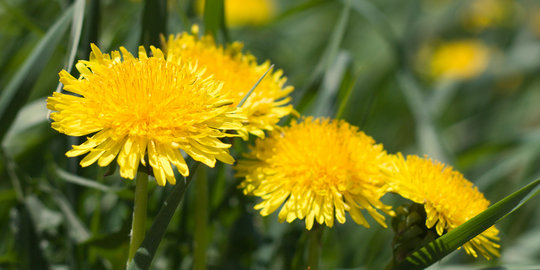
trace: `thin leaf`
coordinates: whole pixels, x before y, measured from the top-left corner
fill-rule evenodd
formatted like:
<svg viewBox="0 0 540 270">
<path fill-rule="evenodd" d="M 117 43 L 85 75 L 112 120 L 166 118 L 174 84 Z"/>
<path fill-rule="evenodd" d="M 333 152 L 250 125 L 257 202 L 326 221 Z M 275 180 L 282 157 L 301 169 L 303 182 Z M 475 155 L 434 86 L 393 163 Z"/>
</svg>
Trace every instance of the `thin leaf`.
<svg viewBox="0 0 540 270">
<path fill-rule="evenodd" d="M 68 182 L 89 188 L 96 189 L 104 192 L 111 193 L 116 193 L 120 191 L 122 189 L 112 188 L 110 187 L 102 184 L 93 180 L 84 178 L 66 171 L 57 167 L 56 167 L 54 171 L 55 171 L 59 178 L 60 178 Z"/>
<path fill-rule="evenodd" d="M 46 192 L 50 194 L 52 199 L 53 199 L 66 219 L 66 223 L 68 224 L 70 237 L 76 241 L 77 243 L 81 243 L 86 241 L 90 238 L 90 234 L 88 230 L 85 226 L 83 222 L 78 218 L 72 207 L 70 203 L 65 197 L 62 193 L 55 189 L 45 183 L 39 185 L 39 189 Z"/>
<path fill-rule="evenodd" d="M 45 32 L 37 25 L 33 22 L 31 17 L 30 17 L 23 11 L 20 8 L 11 6 L 12 5 L 8 4 L 6 0 L 0 0 L 0 5 L 4 10 L 2 14 L 4 15 L 2 16 L 9 16 L 13 17 L 15 21 L 16 21 L 22 25 L 24 25 L 27 29 L 37 33 L 41 36 L 45 34 Z"/>
<path fill-rule="evenodd" d="M 29 212 L 29 207 L 25 202 L 17 206 L 15 211 L 16 215 L 12 225 L 16 229 L 14 233 L 16 241 L 15 241 L 19 256 L 18 269 L 49 269 L 50 265 L 41 247 L 40 243 L 42 239 L 40 235 L 36 229 L 35 222 L 32 218 Z"/>
<path fill-rule="evenodd" d="M 334 63 L 327 69 L 324 75 L 321 86 L 317 94 L 317 96 L 312 108 L 307 114 L 315 116 L 320 116 L 331 117 L 335 116 L 337 108 L 336 108 L 335 104 L 337 104 L 340 92 L 346 84 L 347 74 L 350 74 L 352 69 L 352 58 L 347 52 L 341 51 L 336 58 Z"/>
<path fill-rule="evenodd" d="M 141 34 L 140 43 L 147 47 L 151 45 L 158 47 L 161 45 L 160 38 L 160 34 L 167 34 L 167 0 L 145 0 L 144 5 L 142 25 L 142 32 Z"/>
<path fill-rule="evenodd" d="M 356 11 L 375 27 L 380 35 L 384 38 L 393 51 L 401 68 L 397 75 L 397 79 L 411 111 L 415 119 L 417 126 L 417 140 L 422 152 L 442 162 L 450 163 L 446 151 L 443 149 L 440 137 L 431 115 L 428 104 L 422 93 L 422 88 L 410 70 L 407 57 L 403 49 L 402 44 L 397 37 L 386 16 L 369 1 L 363 0 L 352 1 L 352 8 Z"/>
<path fill-rule="evenodd" d="M 341 13 L 338 21 L 335 26 L 333 30 L 327 46 L 316 67 L 308 81 L 303 88 L 296 91 L 297 98 L 294 99 L 305 102 L 307 99 L 304 98 L 308 91 L 312 89 L 320 80 L 320 78 L 332 65 L 336 60 L 335 60 L 338 54 L 349 20 L 350 9 L 351 9 L 350 0 L 344 0 L 345 2 Z M 300 108 L 306 106 L 306 104 L 301 104 L 301 103 L 294 107 Z"/>
<path fill-rule="evenodd" d="M 9 127 L 13 121 L 18 111 L 26 101 L 36 81 L 61 40 L 69 24 L 70 19 L 73 15 L 74 10 L 73 5 L 67 9 L 53 26 L 48 30 L 46 35 L 43 37 L 19 70 L 3 91 L 0 97 L 0 126 L 3 126 L 0 130 L 0 141 L 2 141 Z"/>
<path fill-rule="evenodd" d="M 196 171 L 200 163 L 196 161 L 190 170 L 189 170 L 191 174 L 185 178 L 185 183 L 177 183 L 158 213 L 151 227 L 141 245 L 137 251 L 133 259 L 129 264 L 127 269 L 132 270 L 149 269 L 152 261 L 157 249 L 174 214 L 192 180 L 192 178 Z"/>
<path fill-rule="evenodd" d="M 392 27 L 385 15 L 378 9 L 369 1 L 365 0 L 356 0 L 351 2 L 352 8 L 356 11 L 363 17 L 371 24 L 375 27 L 377 31 L 388 43 L 398 55 L 398 59 L 402 57 L 402 52 L 398 40 Z M 350 1 L 348 0 L 341 0 L 344 1 Z"/>
<path fill-rule="evenodd" d="M 69 72 L 71 72 L 75 58 L 78 46 L 79 46 L 85 13 L 85 0 L 77 0 L 74 5 L 74 13 L 72 22 L 71 35 L 69 50 L 68 57 L 64 65 L 64 69 Z M 62 87 L 60 82 L 57 87 L 56 92 L 60 92 Z"/>
<path fill-rule="evenodd" d="M 204 18 L 205 34 L 212 35 L 217 42 L 220 33 L 223 38 L 225 43 L 229 41 L 229 36 L 226 25 L 225 16 L 225 9 L 224 0 L 206 0 L 204 8 Z"/>
<path fill-rule="evenodd" d="M 398 72 L 397 77 L 398 82 L 416 122 L 416 128 L 417 140 L 422 152 L 442 162 L 450 163 L 445 150 L 443 149 L 439 133 L 435 125 L 430 112 L 429 112 L 425 98 L 422 93 L 421 87 L 409 70 L 403 70 Z"/>
<path fill-rule="evenodd" d="M 475 217 L 430 243 L 408 257 L 393 269 L 422 269 L 427 267 L 438 261 L 481 233 L 519 208 L 530 199 L 540 193 L 540 178 L 501 200 L 484 211 Z"/>
<path fill-rule="evenodd" d="M 274 65 L 272 64 L 269 68 L 258 80 L 255 84 L 250 90 L 243 98 L 237 106 L 237 107 L 241 107 L 252 93 L 259 84 L 264 78 L 267 74 L 269 72 L 273 69 Z"/>
<path fill-rule="evenodd" d="M 300 3 L 286 10 L 280 14 L 271 22 L 269 23 L 274 24 L 276 24 L 290 17 L 291 16 L 296 15 L 300 13 L 308 10 L 311 8 L 324 4 L 328 3 L 330 1 L 324 0 L 310 0 L 312 1 L 308 1 Z"/>
</svg>

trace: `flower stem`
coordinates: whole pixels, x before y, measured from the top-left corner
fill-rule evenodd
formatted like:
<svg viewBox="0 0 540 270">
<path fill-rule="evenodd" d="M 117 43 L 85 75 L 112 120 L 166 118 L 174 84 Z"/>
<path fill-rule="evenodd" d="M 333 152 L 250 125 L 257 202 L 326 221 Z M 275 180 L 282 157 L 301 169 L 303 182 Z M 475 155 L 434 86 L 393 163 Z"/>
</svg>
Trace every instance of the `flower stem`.
<svg viewBox="0 0 540 270">
<path fill-rule="evenodd" d="M 148 174 L 139 171 L 137 174 L 136 181 L 134 204 L 132 227 L 131 236 L 128 259 L 128 264 L 133 258 L 136 252 L 143 240 L 145 235 L 145 227 L 147 211 L 147 196 Z"/>
<path fill-rule="evenodd" d="M 322 235 L 323 231 L 323 227 L 316 222 L 313 226 L 312 230 L 308 232 L 309 234 L 308 258 L 308 265 L 307 270 L 319 270 L 319 264 L 321 244 Z"/>
<path fill-rule="evenodd" d="M 195 219 L 194 242 L 194 270 L 206 270 L 206 251 L 208 219 L 208 181 L 206 175 L 206 168 L 202 168 L 198 170 L 196 177 L 197 177 L 195 185 L 196 187 L 195 194 L 196 198 L 195 209 Z"/>
</svg>

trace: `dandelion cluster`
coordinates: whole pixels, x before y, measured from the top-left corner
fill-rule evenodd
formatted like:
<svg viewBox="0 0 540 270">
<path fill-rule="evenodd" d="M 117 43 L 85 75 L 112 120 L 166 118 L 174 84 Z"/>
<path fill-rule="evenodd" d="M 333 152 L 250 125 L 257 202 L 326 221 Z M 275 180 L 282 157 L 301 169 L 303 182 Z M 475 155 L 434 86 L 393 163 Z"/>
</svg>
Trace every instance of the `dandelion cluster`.
<svg viewBox="0 0 540 270">
<path fill-rule="evenodd" d="M 290 103 L 293 86 L 287 86 L 281 70 L 270 71 L 248 98 L 243 99 L 270 66 L 268 60 L 260 65 L 252 54 L 242 52 L 243 45 L 237 42 L 220 47 L 211 36 L 199 37 L 197 25 L 192 32 L 169 36 L 163 43 L 165 52 L 151 46 L 151 56 L 141 46 L 136 58 L 124 48 L 106 54 L 93 44 L 89 61 L 79 61 L 76 66 L 81 75 L 77 79 L 64 70 L 60 71 L 60 80 L 66 93 L 54 93 L 47 101 L 54 129 L 69 136 L 90 136 L 81 144 L 75 146 L 65 154 L 69 157 L 85 155 L 80 164 L 85 167 L 95 163 L 105 167 L 117 160 L 122 178 L 134 179 L 140 164 L 151 167 L 158 185 L 176 184 L 174 168 L 184 177 L 190 174 L 185 160 L 188 156 L 213 168 L 217 160 L 230 164 L 236 160 L 228 153 L 231 144 L 222 142 L 221 138 L 239 136 L 247 140 L 250 134 L 257 136 L 255 143 L 235 167 L 237 176 L 244 179 L 239 186 L 245 194 L 260 197 L 261 201 L 253 207 L 265 216 L 279 210 L 278 221 L 305 220 L 306 229 L 311 230 L 316 222 L 333 228 L 334 222 L 345 223 L 347 214 L 358 224 L 369 227 L 365 213 L 386 228 L 384 213 L 391 216 L 396 215 L 391 207 L 380 201 L 390 191 L 425 207 L 427 228 L 434 228 L 439 236 L 451 231 L 486 209 L 490 203 L 462 174 L 438 162 L 414 156 L 388 155 L 381 144 L 377 144 L 374 139 L 343 120 L 307 117 L 286 127 L 279 127 L 278 122 L 285 116 L 296 113 Z M 478 75 L 486 69 L 490 53 L 485 45 L 473 40 L 462 40 L 441 45 L 432 53 L 429 68 L 435 78 L 468 79 Z M 488 259 L 499 255 L 498 230 L 493 226 L 462 246 L 467 253 L 477 257 L 479 253 Z"/>
</svg>

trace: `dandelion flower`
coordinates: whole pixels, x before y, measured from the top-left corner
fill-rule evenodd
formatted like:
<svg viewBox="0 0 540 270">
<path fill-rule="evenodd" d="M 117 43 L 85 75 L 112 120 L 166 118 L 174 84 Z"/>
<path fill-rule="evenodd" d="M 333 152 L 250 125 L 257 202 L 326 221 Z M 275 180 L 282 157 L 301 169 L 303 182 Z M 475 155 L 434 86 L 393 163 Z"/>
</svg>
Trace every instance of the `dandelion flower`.
<svg viewBox="0 0 540 270">
<path fill-rule="evenodd" d="M 233 101 L 221 98 L 219 91 L 221 84 L 204 75 L 204 71 L 183 62 L 172 54 L 166 56 L 158 49 L 151 47 L 152 56 L 148 56 L 144 48 L 140 46 L 138 59 L 131 55 L 125 48 L 104 55 L 93 43 L 89 61 L 79 61 L 76 66 L 81 75 L 77 80 L 63 69 L 59 74 L 65 90 L 74 94 L 56 93 L 46 101 L 50 110 L 54 111 L 51 115 L 53 128 L 62 133 L 72 136 L 93 135 L 80 145 L 76 145 L 65 154 L 70 157 L 86 154 L 80 164 L 85 167 L 97 162 L 99 166 L 107 166 L 116 158 L 122 178 L 134 179 L 140 162 L 145 166 L 147 161 L 152 168 L 158 185 L 164 186 L 167 181 L 172 184 L 176 182 L 171 162 L 184 177 L 190 173 L 180 150 L 195 159 L 213 168 L 217 159 L 226 163 L 234 163 L 233 159 L 228 152 L 229 144 L 222 143 L 219 138 L 229 136 L 225 130 L 240 130 L 242 118 L 235 107 L 230 106 Z"/>
<path fill-rule="evenodd" d="M 445 43 L 436 48 L 434 52 L 431 56 L 430 65 L 430 71 L 432 76 L 436 78 L 459 79 L 469 79 L 477 76 L 486 70 L 490 57 L 490 49 L 480 41 L 476 40 L 459 40 Z"/>
<path fill-rule="evenodd" d="M 505 20 L 507 20 L 511 13 L 513 8 L 512 1 L 506 0 L 474 0 L 468 2 L 467 9 L 463 13 L 463 22 L 468 29 L 473 30 L 482 30 L 492 26 L 498 25 L 502 24 Z"/>
<path fill-rule="evenodd" d="M 389 183 L 391 190 L 416 203 L 423 205 L 426 213 L 426 227 L 430 229 L 435 227 L 437 234 L 441 235 L 456 228 L 486 209 L 490 203 L 472 183 L 465 179 L 461 173 L 454 171 L 451 167 L 430 159 L 408 155 L 406 160 L 399 153 L 395 158 Z M 495 242 L 499 240 L 497 229 L 494 225 L 462 246 L 467 253 L 477 257 L 478 252 L 489 260 L 493 256 L 499 256 L 498 248 L 501 246 Z"/>
<path fill-rule="evenodd" d="M 198 28 L 194 27 L 193 34 L 183 33 L 175 37 L 171 35 L 166 43 L 167 51 L 206 68 L 208 74 L 212 74 L 216 80 L 223 82 L 222 93 L 233 99 L 234 105 L 238 105 L 259 79 L 270 67 L 269 61 L 259 65 L 252 54 L 242 54 L 242 44 L 238 42 L 233 43 L 225 48 L 217 45 L 211 36 L 205 36 L 198 38 Z M 260 137 L 264 137 L 264 130 L 274 130 L 281 118 L 293 112 L 292 105 L 288 104 L 291 99 L 288 94 L 293 90 L 293 86 L 284 86 L 286 78 L 282 77 L 282 70 L 269 72 L 244 103 L 242 109 L 248 119 L 243 123 L 244 127 L 239 130 L 239 134 L 246 140 L 250 133 Z"/>
<path fill-rule="evenodd" d="M 224 2 L 226 22 L 228 26 L 235 27 L 247 25 L 264 25 L 274 16 L 276 7 L 275 6 L 275 0 L 225 0 Z M 203 14 L 204 10 L 205 0 L 198 0 L 196 3 L 196 9 L 199 14 Z"/>
<path fill-rule="evenodd" d="M 291 222 L 296 219 L 305 219 L 305 225 L 308 230 L 312 228 L 315 221 L 332 228 L 335 218 L 340 224 L 346 221 L 345 212 L 347 211 L 356 223 L 370 227 L 360 210 L 364 209 L 380 224 L 386 228 L 385 218 L 377 209 L 392 215 L 391 207 L 383 204 L 380 199 L 386 192 L 385 179 L 381 169 L 390 160 L 381 144 L 376 144 L 373 139 L 344 121 L 323 119 L 314 119 L 310 117 L 299 123 L 295 122 L 279 131 L 274 131 L 265 139 L 257 139 L 251 153 L 245 154 L 246 160 L 240 160 L 236 166 L 237 176 L 246 177 L 239 187 L 246 193 L 260 197 L 263 201 L 254 206 L 264 217 L 281 207 L 278 217 L 280 221 Z"/>
</svg>

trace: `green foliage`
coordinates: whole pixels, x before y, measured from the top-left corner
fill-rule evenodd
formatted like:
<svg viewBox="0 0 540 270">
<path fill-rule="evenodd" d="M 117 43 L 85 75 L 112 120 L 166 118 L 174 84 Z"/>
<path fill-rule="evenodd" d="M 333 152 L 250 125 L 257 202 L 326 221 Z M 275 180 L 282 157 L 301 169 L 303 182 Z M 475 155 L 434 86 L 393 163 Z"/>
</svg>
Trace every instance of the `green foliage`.
<svg viewBox="0 0 540 270">
<path fill-rule="evenodd" d="M 505 18 L 481 29 L 472 29 L 463 21 L 472 0 L 453 1 L 413 0 L 277 1 L 278 14 L 263 26 L 226 27 L 224 0 L 206 0 L 206 12 L 200 16 L 194 10 L 194 1 L 91 1 L 0 0 L 0 132 L 0 269 L 124 269 L 126 265 L 135 184 L 115 172 L 93 166 L 81 169 L 76 158 L 66 158 L 65 152 L 81 140 L 60 135 L 49 127 L 45 99 L 58 88 L 58 72 L 63 68 L 78 76 L 73 64 L 79 59 L 88 59 L 89 42 L 97 43 L 104 52 L 123 46 L 134 53 L 141 44 L 160 46 L 159 35 L 188 31 L 195 22 L 222 43 L 239 40 L 261 62 L 268 59 L 289 78 L 288 84 L 294 85 L 293 104 L 301 114 L 342 118 L 355 125 L 384 145 L 389 153 L 426 154 L 452 165 L 475 183 L 491 202 L 500 201 L 485 212 L 421 250 L 415 255 L 425 266 L 438 260 L 494 222 L 501 232 L 501 257 L 491 261 L 470 258 L 462 251 L 453 252 L 430 269 L 532 266 L 540 265 L 540 212 L 537 186 L 540 175 L 540 91 L 540 26 L 533 22 L 540 12 L 540 5 L 532 0 L 510 1 Z M 221 164 L 207 171 L 208 188 L 207 263 L 209 269 L 301 269 L 307 265 L 309 242 L 302 222 L 278 224 L 276 213 L 263 218 L 253 208 L 257 198 L 244 196 L 237 188 L 239 182 L 230 166 Z M 197 199 L 190 180 L 177 176 L 177 186 L 158 187 L 153 181 L 149 181 L 147 236 L 128 269 L 192 269 Z M 349 219 L 323 232 L 320 269 L 383 269 L 391 259 L 391 231 L 375 224 L 369 229 L 357 226 Z M 418 60 L 427 45 L 462 38 L 483 40 L 496 52 L 486 72 L 469 80 L 438 80 L 427 76 L 429 66 Z M 237 159 L 250 145 L 235 139 L 232 153 Z M 396 206 L 404 201 L 396 196 L 386 195 L 384 202 Z"/>
</svg>

